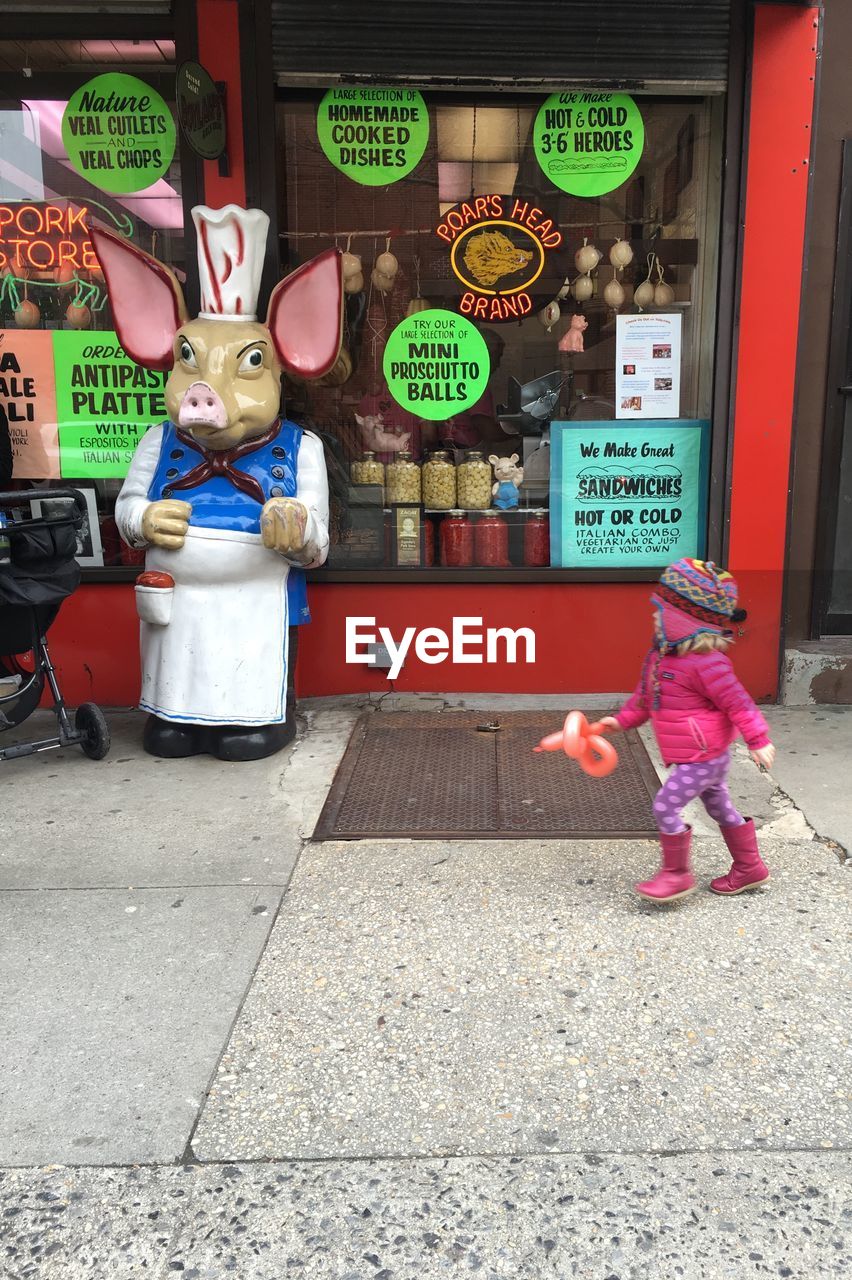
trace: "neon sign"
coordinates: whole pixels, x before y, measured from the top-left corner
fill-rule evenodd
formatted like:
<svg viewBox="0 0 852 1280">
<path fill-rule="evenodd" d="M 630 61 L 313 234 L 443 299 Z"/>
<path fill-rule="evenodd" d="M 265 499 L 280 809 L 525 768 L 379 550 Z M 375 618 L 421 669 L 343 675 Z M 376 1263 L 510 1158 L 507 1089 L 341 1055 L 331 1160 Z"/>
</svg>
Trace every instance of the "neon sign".
<svg viewBox="0 0 852 1280">
<path fill-rule="evenodd" d="M 0 268 L 8 267 L 13 271 L 23 268 L 35 272 L 53 271 L 67 264 L 77 270 L 99 270 L 99 264 L 87 230 L 88 207 L 84 206 L 62 205 L 46 203 L 0 204 Z"/>
<path fill-rule="evenodd" d="M 504 322 L 522 318 L 532 312 L 533 304 L 529 291 L 544 269 L 547 253 L 562 246 L 563 237 L 555 221 L 531 202 L 507 195 L 492 194 L 473 198 L 457 205 L 446 213 L 436 228 L 437 236 L 450 246 L 450 268 L 464 289 L 459 306 L 460 312 L 476 320 Z"/>
</svg>

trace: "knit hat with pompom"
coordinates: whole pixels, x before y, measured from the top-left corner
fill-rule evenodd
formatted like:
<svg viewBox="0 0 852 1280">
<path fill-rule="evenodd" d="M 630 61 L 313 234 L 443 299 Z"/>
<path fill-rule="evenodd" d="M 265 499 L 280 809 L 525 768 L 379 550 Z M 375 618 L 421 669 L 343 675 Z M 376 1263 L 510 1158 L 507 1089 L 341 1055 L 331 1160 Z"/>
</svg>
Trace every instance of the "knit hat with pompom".
<svg viewBox="0 0 852 1280">
<path fill-rule="evenodd" d="M 666 645 L 674 646 L 703 633 L 729 636 L 733 634 L 731 624 L 745 620 L 746 612 L 737 608 L 738 585 L 730 573 L 720 569 L 713 563 L 691 558 L 684 558 L 668 566 L 661 576 L 660 583 L 650 599 L 657 607 L 662 639 Z"/>
</svg>

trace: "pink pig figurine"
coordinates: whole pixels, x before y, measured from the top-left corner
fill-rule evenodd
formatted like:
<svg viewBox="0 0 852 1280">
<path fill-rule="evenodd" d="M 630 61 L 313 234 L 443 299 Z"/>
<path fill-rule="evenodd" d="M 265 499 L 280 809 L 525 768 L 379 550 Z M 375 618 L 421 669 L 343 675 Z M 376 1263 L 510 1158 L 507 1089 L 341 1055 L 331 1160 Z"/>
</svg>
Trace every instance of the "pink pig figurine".
<svg viewBox="0 0 852 1280">
<path fill-rule="evenodd" d="M 378 452 L 396 452 L 408 450 L 411 437 L 409 433 L 398 434 L 385 427 L 382 414 L 362 416 L 356 413 L 355 416 L 365 449 Z"/>
<path fill-rule="evenodd" d="M 583 332 L 588 328 L 588 322 L 585 317 L 579 314 L 571 315 L 570 326 L 561 337 L 558 344 L 558 351 L 565 353 L 584 353 L 584 348 Z"/>
</svg>

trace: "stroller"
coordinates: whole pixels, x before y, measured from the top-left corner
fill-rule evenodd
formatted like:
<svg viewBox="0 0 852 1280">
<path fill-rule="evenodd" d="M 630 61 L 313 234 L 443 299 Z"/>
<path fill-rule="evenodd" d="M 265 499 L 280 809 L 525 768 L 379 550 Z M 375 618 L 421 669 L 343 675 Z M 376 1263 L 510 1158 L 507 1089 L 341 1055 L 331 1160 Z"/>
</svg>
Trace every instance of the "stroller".
<svg viewBox="0 0 852 1280">
<path fill-rule="evenodd" d="M 85 498 L 75 489 L 60 488 L 0 493 L 0 734 L 22 724 L 39 705 L 46 680 L 50 688 L 58 723 L 58 736 L 0 747 L 0 762 L 55 748 L 76 745 L 91 759 L 100 760 L 107 754 L 110 744 L 109 730 L 101 709 L 93 703 L 84 703 L 77 709 L 73 724 L 60 691 L 47 646 L 46 634 L 56 617 L 62 601 L 75 591 L 81 576 L 76 560 L 77 536 L 86 516 Z M 30 515 L 29 498 L 39 498 L 41 514 L 36 519 Z M 32 664 L 24 660 L 32 653 Z"/>
</svg>

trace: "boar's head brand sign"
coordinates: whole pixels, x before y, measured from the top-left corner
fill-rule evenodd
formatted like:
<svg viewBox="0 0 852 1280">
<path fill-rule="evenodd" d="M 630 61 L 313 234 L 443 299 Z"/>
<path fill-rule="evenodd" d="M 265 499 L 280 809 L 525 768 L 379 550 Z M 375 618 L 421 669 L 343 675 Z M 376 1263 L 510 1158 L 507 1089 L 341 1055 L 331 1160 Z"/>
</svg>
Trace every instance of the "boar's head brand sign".
<svg viewBox="0 0 852 1280">
<path fill-rule="evenodd" d="M 554 219 L 532 202 L 507 195 L 493 194 L 474 197 L 455 206 L 444 215 L 436 228 L 437 236 L 450 247 L 450 266 L 463 291 L 458 310 L 473 319 L 490 322 L 503 322 L 523 318 L 533 310 L 530 290 L 543 271 L 547 253 L 559 249 L 564 239 Z"/>
</svg>

